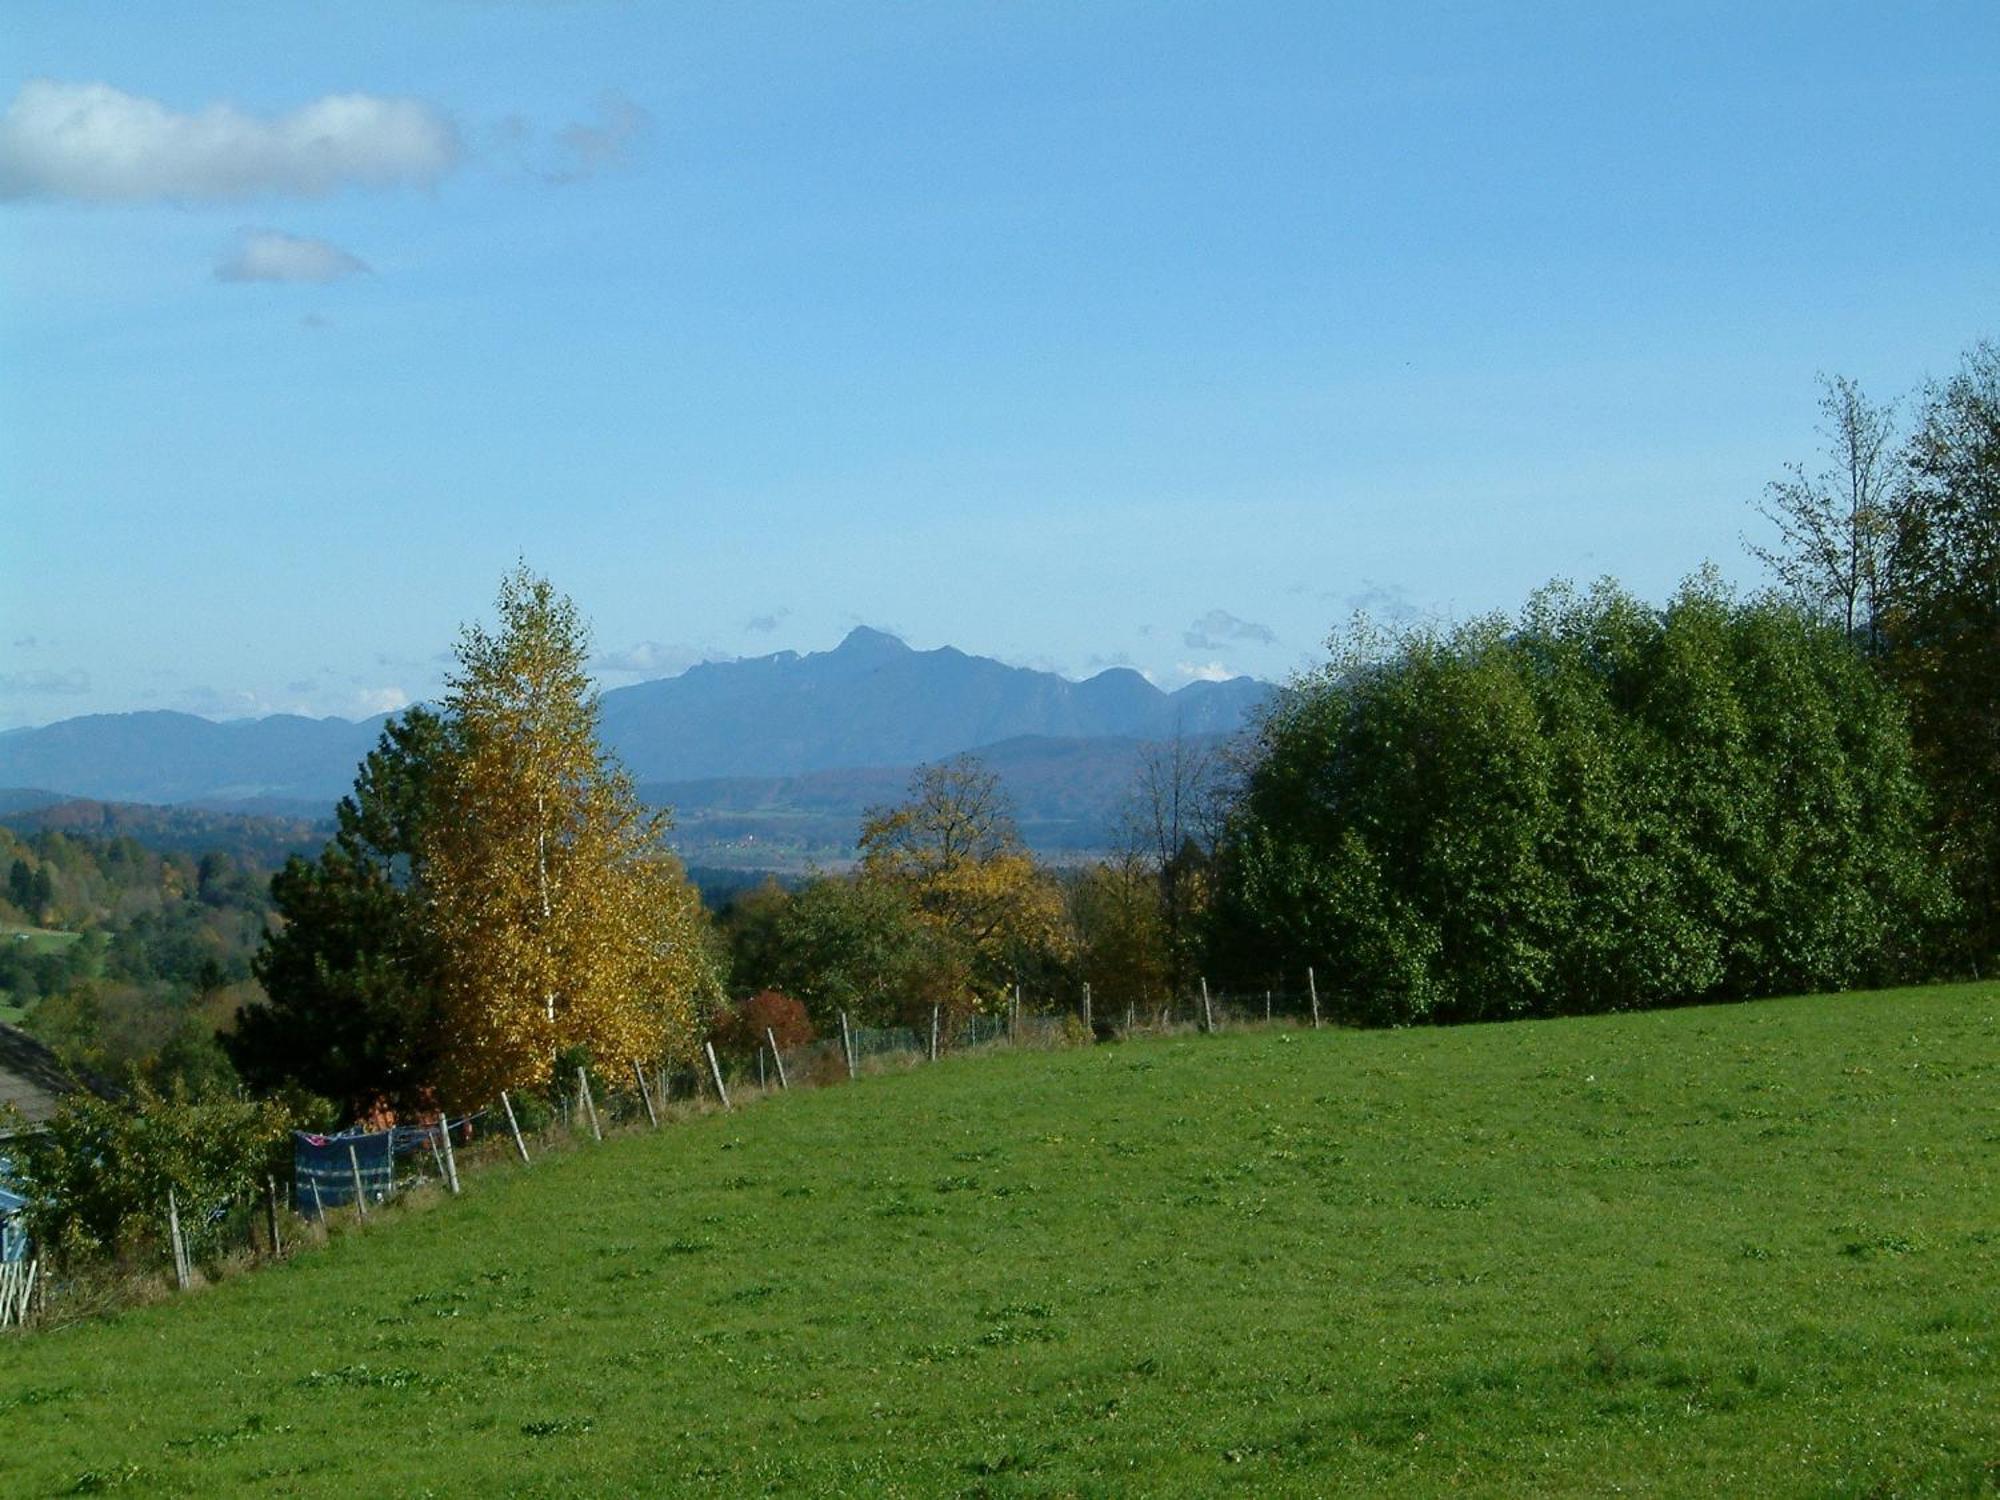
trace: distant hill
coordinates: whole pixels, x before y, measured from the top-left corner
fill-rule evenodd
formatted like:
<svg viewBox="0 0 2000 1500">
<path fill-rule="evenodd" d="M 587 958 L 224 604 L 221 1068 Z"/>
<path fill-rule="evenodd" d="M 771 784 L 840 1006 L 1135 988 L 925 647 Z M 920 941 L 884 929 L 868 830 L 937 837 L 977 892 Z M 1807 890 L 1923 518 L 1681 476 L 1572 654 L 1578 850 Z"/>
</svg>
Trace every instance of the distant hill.
<svg viewBox="0 0 2000 1500">
<path fill-rule="evenodd" d="M 678 676 L 606 692 L 602 699 L 604 736 L 642 783 L 739 778 L 788 778 L 841 768 L 906 767 L 971 748 L 1020 740 L 1141 740 L 1234 732 L 1273 692 L 1252 678 L 1196 683 L 1167 694 L 1130 669 L 1114 669 L 1079 682 L 946 648 L 919 652 L 883 632 L 862 628 L 829 652 L 777 654 L 698 666 Z M 172 711 L 87 716 L 0 736 L 0 785 L 110 802 L 202 805 L 247 811 L 293 813 L 329 805 L 350 787 L 357 765 L 380 735 L 383 717 L 359 721 L 281 716 L 222 723 Z M 1072 750 L 1076 771 L 1092 758 Z"/>
<path fill-rule="evenodd" d="M 290 854 L 315 855 L 333 832 L 329 808 L 320 808 L 315 816 L 282 816 L 201 808 L 54 798 L 46 794 L 0 790 L 0 824 L 25 837 L 47 831 L 94 839 L 129 838 L 157 852 L 196 854 L 223 851 L 252 869 L 278 868 Z"/>
<path fill-rule="evenodd" d="M 699 665 L 676 677 L 609 692 L 603 698 L 604 734 L 642 783 L 739 776 L 791 776 L 835 768 L 902 766 L 1024 737 L 1162 739 L 1179 732 L 1202 735 L 1232 733 L 1271 696 L 1269 685 L 1244 677 L 1163 692 L 1132 669 L 1113 669 L 1081 682 L 945 648 L 917 652 L 890 634 L 857 628 L 835 650 L 802 655 L 790 651 L 742 661 Z"/>
</svg>

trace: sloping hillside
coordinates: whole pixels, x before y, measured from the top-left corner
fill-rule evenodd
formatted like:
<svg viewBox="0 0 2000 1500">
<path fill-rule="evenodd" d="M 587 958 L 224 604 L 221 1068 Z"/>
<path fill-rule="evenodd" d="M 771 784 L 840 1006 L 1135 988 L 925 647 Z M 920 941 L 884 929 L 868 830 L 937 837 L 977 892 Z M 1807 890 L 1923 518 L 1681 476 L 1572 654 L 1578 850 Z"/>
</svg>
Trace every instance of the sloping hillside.
<svg viewBox="0 0 2000 1500">
<path fill-rule="evenodd" d="M 0 1361 L 0 1446 L 13 1493 L 559 1494 L 1602 1493 L 1810 1495 L 1990 1493 L 2000 1458 L 2000 988 L 1991 985 L 1452 1030 L 1229 1035 L 984 1056 L 788 1097 L 517 1168 L 489 1166 L 458 1201 L 418 1201 L 283 1267 L 116 1319 L 7 1343 Z"/>
</svg>

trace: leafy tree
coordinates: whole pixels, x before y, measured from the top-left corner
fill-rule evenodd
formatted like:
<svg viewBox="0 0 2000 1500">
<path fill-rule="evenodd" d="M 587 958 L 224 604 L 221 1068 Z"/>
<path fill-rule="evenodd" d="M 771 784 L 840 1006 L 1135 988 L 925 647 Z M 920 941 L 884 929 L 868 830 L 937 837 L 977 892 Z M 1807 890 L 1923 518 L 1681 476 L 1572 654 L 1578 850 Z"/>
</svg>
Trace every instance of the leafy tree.
<svg viewBox="0 0 2000 1500">
<path fill-rule="evenodd" d="M 1943 852 L 1966 904 L 1969 956 L 1990 966 L 2000 959 L 2000 471 L 2000 345 L 1988 340 L 1971 349 L 1954 377 L 1928 390 L 1906 456 L 1912 494 L 1898 539 L 1897 584 L 1889 614 L 1887 670 L 1907 699 L 1918 755 L 1936 800 Z"/>
<path fill-rule="evenodd" d="M 489 1098 L 502 1087 L 540 1084 L 549 1078 L 559 1048 L 582 1045 L 606 1068 L 693 1050 L 698 1004 L 718 995 L 699 897 L 662 845 L 666 820 L 641 808 L 628 775 L 603 751 L 597 736 L 598 706 L 586 672 L 588 637 L 574 605 L 523 566 L 502 582 L 497 633 L 474 624 L 463 633 L 444 706 L 454 745 L 437 778 L 435 806 L 424 835 L 425 882 L 440 962 L 443 1086 L 450 1100 L 468 1102 Z"/>
<path fill-rule="evenodd" d="M 1045 958 L 1065 955 L 1070 947 L 1060 892 L 1036 865 L 1021 841 L 999 779 L 971 755 L 963 755 L 941 764 L 922 767 L 913 775 L 904 803 L 870 810 L 864 817 L 858 842 L 862 880 L 902 892 L 922 921 L 963 955 L 975 981 L 995 990 Z"/>
<path fill-rule="evenodd" d="M 438 1067 L 434 995 L 442 965 L 426 921 L 424 839 L 440 769 L 450 754 L 450 731 L 437 715 L 419 706 L 388 722 L 378 744 L 361 765 L 353 793 L 338 804 L 336 834 L 314 862 L 294 858 L 272 879 L 272 896 L 284 924 L 269 934 L 253 965 L 269 1003 L 243 1007 L 224 1045 L 247 1083 L 266 1092 L 291 1083 L 337 1100 L 352 1114 L 382 1101 L 409 1109 L 426 1101 Z"/>
<path fill-rule="evenodd" d="M 1558 588 L 1536 596 L 1523 616 L 1358 642 L 1291 689 L 1269 721 L 1223 847 L 1215 936 L 1221 958 L 1244 978 L 1312 964 L 1361 1019 L 1397 1022 L 1553 1014 L 1832 987 L 1916 973 L 1943 899 L 1923 848 L 1924 801 L 1898 706 L 1841 634 L 1793 604 L 1733 600 L 1712 577 L 1691 581 L 1664 612 L 1649 609 L 1607 584 L 1583 598 Z"/>
<path fill-rule="evenodd" d="M 1838 376 L 1823 381 L 1820 406 L 1829 467 L 1815 474 L 1795 464 L 1784 478 L 1769 485 L 1760 513 L 1778 529 L 1780 545 L 1750 547 L 1787 589 L 1808 607 L 1827 611 L 1849 636 L 1873 649 L 1880 644 L 1883 617 L 1892 591 L 1899 537 L 1904 525 L 1909 495 L 1898 451 L 1895 406 L 1872 404 L 1853 380 Z"/>
<path fill-rule="evenodd" d="M 1070 929 L 1074 933 L 1076 978 L 1091 985 L 1093 997 L 1101 1008 L 1130 1004 L 1142 1009 L 1167 997 L 1175 987 L 1172 943 L 1158 873 L 1143 859 L 1129 854 L 1067 872 L 1062 883 Z"/>
<path fill-rule="evenodd" d="M 890 884 L 842 875 L 815 879 L 793 894 L 775 888 L 760 895 L 754 926 L 744 929 L 755 941 L 737 950 L 736 971 L 739 982 L 778 989 L 801 1000 L 822 1029 L 832 1029 L 843 1010 L 855 1024 L 885 1025 L 926 1015 L 933 1003 L 959 1009 L 966 1004 L 972 981 L 967 954 L 917 912 L 902 889 Z"/>
</svg>

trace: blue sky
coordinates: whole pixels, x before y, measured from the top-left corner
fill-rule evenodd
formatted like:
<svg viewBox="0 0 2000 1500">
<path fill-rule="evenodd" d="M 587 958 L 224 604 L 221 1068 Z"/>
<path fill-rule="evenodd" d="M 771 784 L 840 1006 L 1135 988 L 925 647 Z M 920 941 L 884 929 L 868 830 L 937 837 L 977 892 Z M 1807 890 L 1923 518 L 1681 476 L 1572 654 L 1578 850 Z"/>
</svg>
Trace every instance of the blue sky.
<svg viewBox="0 0 2000 1500">
<path fill-rule="evenodd" d="M 433 692 L 459 623 L 482 614 L 517 555 L 553 578 L 594 621 L 607 686 L 710 657 L 829 646 L 857 621 L 1075 675 L 1128 661 L 1167 685 L 1226 670 L 1277 676 L 1311 661 L 1355 606 L 1456 615 L 1512 606 L 1545 579 L 1613 574 L 1652 598 L 1710 558 L 1749 584 L 1741 540 L 1762 485 L 1814 449 L 1818 373 L 1847 372 L 1885 396 L 1950 369 L 1964 345 L 2000 331 L 2000 8 L 1993 5 L 1103 5 L 181 4 L 9 3 L 0 43 L 0 727 L 135 707 L 360 714 Z"/>
</svg>

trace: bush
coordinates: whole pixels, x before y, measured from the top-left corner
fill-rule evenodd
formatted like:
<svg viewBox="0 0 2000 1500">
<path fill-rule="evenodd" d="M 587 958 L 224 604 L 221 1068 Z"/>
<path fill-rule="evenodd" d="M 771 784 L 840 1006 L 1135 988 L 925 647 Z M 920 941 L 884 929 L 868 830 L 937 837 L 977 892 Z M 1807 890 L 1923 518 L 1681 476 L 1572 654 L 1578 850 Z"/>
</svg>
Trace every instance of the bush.
<svg viewBox="0 0 2000 1500">
<path fill-rule="evenodd" d="M 288 1169 L 289 1118 L 280 1104 L 227 1097 L 191 1098 L 180 1088 L 161 1094 L 141 1084 L 127 1101 L 106 1101 L 84 1092 L 70 1095 L 45 1130 L 11 1145 L 19 1189 L 28 1200 L 26 1225 L 41 1254 L 66 1263 L 94 1256 L 152 1250 L 166 1241 L 168 1191 L 171 1187 L 190 1252 L 198 1257 L 218 1249 L 223 1215 L 233 1205 L 254 1201 L 262 1191 L 266 1173 Z"/>
<path fill-rule="evenodd" d="M 803 1004 L 780 991 L 767 989 L 747 999 L 717 1012 L 711 1027 L 713 1039 L 718 1049 L 743 1054 L 753 1053 L 766 1043 L 766 1031 L 773 1033 L 780 1049 L 789 1049 L 807 1044 L 814 1039 L 815 1032 Z"/>
<path fill-rule="evenodd" d="M 1690 582 L 1663 612 L 1604 584 L 1585 597 L 1557 587 L 1535 596 L 1519 622 L 1491 618 L 1449 632 L 1413 631 L 1346 654 L 1292 688 L 1270 718 L 1224 844 L 1214 937 L 1225 969 L 1249 975 L 1312 965 L 1352 1018 L 1382 1023 L 1571 1013 L 1837 987 L 1914 975 L 1947 901 L 1923 847 L 1924 805 L 1899 707 L 1837 631 L 1776 600 L 1739 601 L 1709 577 Z"/>
</svg>

